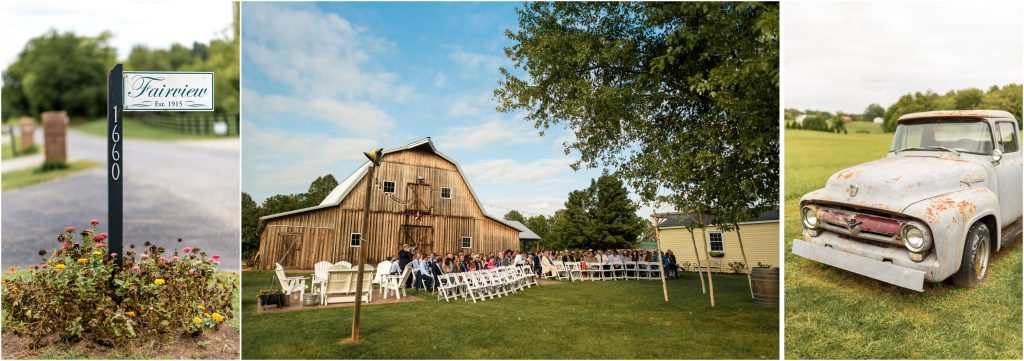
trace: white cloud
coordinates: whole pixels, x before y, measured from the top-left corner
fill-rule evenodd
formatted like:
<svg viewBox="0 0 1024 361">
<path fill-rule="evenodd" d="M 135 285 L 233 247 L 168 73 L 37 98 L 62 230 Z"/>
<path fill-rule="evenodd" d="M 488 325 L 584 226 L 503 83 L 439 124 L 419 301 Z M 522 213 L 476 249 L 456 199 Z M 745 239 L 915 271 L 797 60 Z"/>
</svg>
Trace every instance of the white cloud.
<svg viewBox="0 0 1024 361">
<path fill-rule="evenodd" d="M 189 46 L 196 41 L 205 43 L 212 39 L 229 36 L 232 17 L 232 2 L 213 1 L 209 2 L 190 2 L 186 4 L 170 1 L 94 1 L 60 0 L 35 1 L 31 0 L 5 0 L 0 3 L 0 22 L 3 28 L 3 34 L 0 38 L 0 66 L 5 67 L 14 61 L 29 39 L 41 35 L 50 29 L 55 29 L 61 32 L 72 31 L 79 35 L 95 36 L 104 31 L 111 31 L 114 36 L 109 43 L 117 48 L 120 59 L 125 59 L 134 45 L 145 45 L 152 48 L 169 48 L 172 43 L 180 43 Z M 147 14 L 158 14 L 158 16 L 144 16 Z"/>
<path fill-rule="evenodd" d="M 259 201 L 268 195 L 300 192 L 304 192 L 310 181 L 321 175 L 332 173 L 340 181 L 356 169 L 343 169 L 337 166 L 343 162 L 362 159 L 362 152 L 377 144 L 373 139 L 333 137 L 325 134 L 315 134 L 297 133 L 279 129 L 265 128 L 255 123 L 246 123 L 243 127 L 243 188 Z"/>
<path fill-rule="evenodd" d="M 268 124 L 304 121 L 314 121 L 335 126 L 339 130 L 343 132 L 366 136 L 377 136 L 385 133 L 392 128 L 394 122 L 385 112 L 372 103 L 361 101 L 354 101 L 348 102 L 335 99 L 317 98 L 309 98 L 297 96 L 269 95 L 265 96 L 247 88 L 243 92 L 245 106 L 243 110 L 247 122 Z M 328 132 L 334 132 L 329 129 L 324 130 Z"/>
<path fill-rule="evenodd" d="M 335 14 L 328 14 L 288 4 L 248 3 L 244 5 L 244 56 L 250 61 L 245 64 L 255 66 L 261 74 L 290 88 L 293 93 L 329 98 L 340 97 L 371 97 L 375 99 L 405 99 L 412 93 L 413 87 L 398 83 L 398 75 L 379 68 L 371 59 L 388 54 L 396 45 L 384 39 L 377 38 Z"/>
<path fill-rule="evenodd" d="M 503 64 L 504 60 L 502 57 L 457 49 L 450 53 L 449 57 L 461 65 L 464 70 L 471 71 L 484 71 L 497 73 L 498 68 Z"/>
<path fill-rule="evenodd" d="M 480 123 L 448 128 L 439 138 L 445 145 L 446 149 L 478 150 L 494 145 L 522 144 L 539 143 L 539 137 L 534 129 L 524 122 L 519 122 L 504 120 L 493 119 Z"/>
<path fill-rule="evenodd" d="M 435 78 L 434 83 L 435 87 L 441 88 L 447 85 L 448 84 L 448 80 L 445 74 L 443 73 L 438 73 Z"/>
<path fill-rule="evenodd" d="M 505 183 L 552 181 L 559 175 L 572 170 L 570 166 L 573 160 L 562 158 L 542 159 L 527 163 L 521 163 L 517 160 L 505 159 L 488 160 L 466 165 L 463 169 L 472 182 Z"/>
<path fill-rule="evenodd" d="M 911 92 L 931 90 L 942 93 L 951 90 L 972 87 L 986 88 L 992 85 L 1021 81 L 1024 42 L 1022 38 L 1021 1 L 1006 2 L 792 2 L 786 4 L 783 27 L 785 106 L 860 113 L 870 102 L 887 106 L 897 101 L 899 96 Z"/>
</svg>

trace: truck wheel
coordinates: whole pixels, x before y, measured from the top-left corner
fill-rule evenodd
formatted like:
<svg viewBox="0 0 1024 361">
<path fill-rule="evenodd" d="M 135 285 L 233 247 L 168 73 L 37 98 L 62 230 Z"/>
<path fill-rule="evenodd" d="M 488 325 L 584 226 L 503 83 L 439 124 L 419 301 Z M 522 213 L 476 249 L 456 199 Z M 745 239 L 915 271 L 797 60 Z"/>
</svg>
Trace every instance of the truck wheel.
<svg viewBox="0 0 1024 361">
<path fill-rule="evenodd" d="M 976 222 L 970 229 L 967 235 L 960 269 L 954 276 L 954 283 L 957 287 L 970 288 L 975 287 L 984 281 L 988 274 L 988 268 L 991 251 L 991 237 L 987 225 L 982 222 Z"/>
</svg>

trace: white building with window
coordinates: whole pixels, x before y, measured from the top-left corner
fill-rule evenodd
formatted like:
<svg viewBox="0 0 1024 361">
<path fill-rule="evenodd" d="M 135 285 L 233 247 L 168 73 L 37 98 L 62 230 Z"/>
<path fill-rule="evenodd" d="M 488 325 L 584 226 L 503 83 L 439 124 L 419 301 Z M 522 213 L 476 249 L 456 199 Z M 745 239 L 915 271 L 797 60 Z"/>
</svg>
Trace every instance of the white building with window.
<svg viewBox="0 0 1024 361">
<path fill-rule="evenodd" d="M 743 262 L 739 241 L 736 231 L 722 231 L 718 227 L 694 228 L 693 233 L 697 249 L 695 255 L 694 244 L 689 231 L 696 223 L 693 216 L 686 214 L 678 214 L 667 217 L 659 226 L 659 233 L 661 241 L 661 250 L 666 251 L 671 250 L 680 266 L 690 265 L 686 269 L 691 272 L 696 269 L 698 254 L 702 265 L 705 264 L 705 245 L 710 256 L 713 271 L 730 272 L 734 272 L 729 263 Z M 777 211 L 770 211 L 761 214 L 756 218 L 739 223 L 739 232 L 742 232 L 743 247 L 749 266 L 762 265 L 779 266 L 779 215 Z M 714 223 L 713 219 L 707 223 Z"/>
</svg>

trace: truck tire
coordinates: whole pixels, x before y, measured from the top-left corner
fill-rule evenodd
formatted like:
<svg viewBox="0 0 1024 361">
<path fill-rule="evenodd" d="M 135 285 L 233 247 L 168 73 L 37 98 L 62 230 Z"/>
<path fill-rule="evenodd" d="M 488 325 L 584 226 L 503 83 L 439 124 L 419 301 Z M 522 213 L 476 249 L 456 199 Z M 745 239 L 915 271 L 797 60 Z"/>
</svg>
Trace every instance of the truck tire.
<svg viewBox="0 0 1024 361">
<path fill-rule="evenodd" d="M 962 258 L 961 267 L 953 277 L 954 285 L 964 288 L 973 288 L 980 284 L 986 279 L 988 272 L 989 261 L 991 254 L 991 236 L 988 228 L 986 224 L 982 222 L 978 222 L 973 224 L 967 234 Z"/>
</svg>

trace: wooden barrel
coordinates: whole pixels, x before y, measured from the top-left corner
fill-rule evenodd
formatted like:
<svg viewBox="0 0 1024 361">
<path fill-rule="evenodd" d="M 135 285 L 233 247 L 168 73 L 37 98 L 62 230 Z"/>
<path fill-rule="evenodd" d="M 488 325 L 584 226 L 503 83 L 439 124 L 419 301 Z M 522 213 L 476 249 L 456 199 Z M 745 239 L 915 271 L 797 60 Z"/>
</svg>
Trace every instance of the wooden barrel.
<svg viewBox="0 0 1024 361">
<path fill-rule="evenodd" d="M 771 307 L 778 306 L 779 298 L 779 268 L 775 267 L 770 268 L 760 267 L 752 268 L 751 277 L 752 284 L 751 286 L 753 293 L 755 303 L 763 306 L 767 306 Z"/>
</svg>

